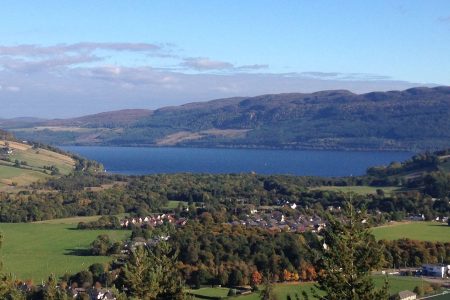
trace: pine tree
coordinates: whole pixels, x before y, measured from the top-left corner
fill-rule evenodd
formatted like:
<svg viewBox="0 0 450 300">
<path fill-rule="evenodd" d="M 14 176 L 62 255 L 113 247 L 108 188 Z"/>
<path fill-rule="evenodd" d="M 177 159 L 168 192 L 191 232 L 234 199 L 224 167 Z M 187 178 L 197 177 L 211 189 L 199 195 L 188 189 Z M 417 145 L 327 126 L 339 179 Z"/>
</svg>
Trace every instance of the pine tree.
<svg viewBox="0 0 450 300">
<path fill-rule="evenodd" d="M 316 288 L 324 292 L 324 295 L 318 295 L 316 291 L 314 294 L 315 298 L 323 300 L 377 300 L 388 299 L 387 288 L 387 284 L 381 290 L 376 290 L 369 272 L 379 266 L 382 258 L 382 251 L 378 245 L 373 235 L 371 234 L 367 225 L 367 217 L 365 211 L 357 211 L 349 201 L 344 207 L 342 219 L 338 219 L 330 214 L 326 214 L 327 224 L 326 228 L 322 231 L 323 241 L 323 248 L 318 251 L 318 275 Z"/>
<path fill-rule="evenodd" d="M 176 266 L 177 256 L 177 252 L 174 252 L 170 244 L 166 242 L 160 242 L 155 248 L 154 258 L 154 262 L 158 265 L 163 267 L 160 279 L 160 291 L 158 295 L 158 299 L 164 299 L 183 300 L 185 297 L 183 286 L 184 288 L 184 282 L 180 273 Z"/>
<path fill-rule="evenodd" d="M 162 266 L 154 265 L 147 249 L 143 247 L 139 247 L 132 251 L 128 260 L 123 270 L 123 282 L 129 294 L 139 299 L 146 299 L 144 300 L 156 299 L 159 289 L 159 279 L 161 276 L 162 270 Z"/>
<path fill-rule="evenodd" d="M 153 300 L 166 299 L 181 300 L 186 298 L 183 290 L 184 284 L 180 273 L 176 267 L 176 253 L 173 253 L 172 248 L 168 243 L 163 241 L 152 247 L 139 247 L 132 252 L 123 270 L 122 275 L 123 288 L 126 288 L 128 294 L 133 297 L 144 300 Z"/>
<path fill-rule="evenodd" d="M 270 278 L 272 276 L 268 275 L 266 275 L 264 281 L 264 287 L 262 291 L 261 290 L 260 299 L 263 300 L 277 300 L 277 298 L 275 294 L 273 285 Z"/>
<path fill-rule="evenodd" d="M 46 300 L 64 300 L 68 298 L 66 293 L 63 289 L 58 288 L 57 281 L 54 275 L 52 273 L 48 279 L 48 280 L 43 288 L 43 299 Z"/>
<path fill-rule="evenodd" d="M 5 275 L 1 274 L 0 277 L 0 299 L 5 300 L 25 300 L 25 296 L 17 287 L 14 279 L 11 274 Z"/>
</svg>

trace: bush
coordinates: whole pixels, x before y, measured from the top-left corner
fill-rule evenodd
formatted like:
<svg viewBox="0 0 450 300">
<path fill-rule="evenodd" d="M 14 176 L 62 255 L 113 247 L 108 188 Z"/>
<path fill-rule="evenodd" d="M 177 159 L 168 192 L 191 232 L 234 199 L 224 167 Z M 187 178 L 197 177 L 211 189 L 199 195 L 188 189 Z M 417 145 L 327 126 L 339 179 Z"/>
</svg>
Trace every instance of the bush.
<svg viewBox="0 0 450 300">
<path fill-rule="evenodd" d="M 108 235 L 104 234 L 97 236 L 97 238 L 91 243 L 91 254 L 93 255 L 100 256 L 104 256 L 108 254 L 112 244 Z"/>
<path fill-rule="evenodd" d="M 424 290 L 422 286 L 416 286 L 413 291 L 415 293 L 419 296 L 423 296 L 425 294 Z"/>
<path fill-rule="evenodd" d="M 228 292 L 228 296 L 230 297 L 231 296 L 236 296 L 237 294 L 237 290 L 232 288 L 230 288 Z"/>
</svg>

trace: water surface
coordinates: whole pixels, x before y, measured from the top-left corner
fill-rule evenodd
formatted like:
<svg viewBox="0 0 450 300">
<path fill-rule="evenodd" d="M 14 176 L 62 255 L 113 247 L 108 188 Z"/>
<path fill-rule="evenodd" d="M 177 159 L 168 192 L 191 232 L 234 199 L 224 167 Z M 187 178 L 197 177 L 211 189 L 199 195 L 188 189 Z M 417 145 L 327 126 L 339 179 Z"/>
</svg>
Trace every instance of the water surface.
<svg viewBox="0 0 450 300">
<path fill-rule="evenodd" d="M 378 165 L 386 165 L 393 161 L 402 161 L 411 157 L 412 153 L 406 152 L 391 152 L 373 151 L 367 152 L 353 151 L 281 150 L 242 149 L 179 148 L 126 147 L 68 146 L 63 149 L 102 163 L 108 172 L 132 175 L 185 172 L 194 173 L 240 173 L 254 172 L 262 174 L 284 174 L 318 176 L 337 176 L 362 175 L 368 167 Z"/>
</svg>

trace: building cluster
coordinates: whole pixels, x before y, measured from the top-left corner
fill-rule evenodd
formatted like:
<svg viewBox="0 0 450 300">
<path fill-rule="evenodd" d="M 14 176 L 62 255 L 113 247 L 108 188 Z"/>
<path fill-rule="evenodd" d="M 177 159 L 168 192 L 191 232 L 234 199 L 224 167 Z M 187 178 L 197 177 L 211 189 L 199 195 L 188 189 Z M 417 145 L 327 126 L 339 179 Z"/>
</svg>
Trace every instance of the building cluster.
<svg viewBox="0 0 450 300">
<path fill-rule="evenodd" d="M 90 300 L 116 300 L 116 298 L 112 292 L 110 290 L 101 288 L 92 288 L 90 289 L 80 288 L 76 287 L 78 288 L 70 288 L 69 291 L 73 298 L 76 299 L 86 299 L 86 298 Z"/>
<path fill-rule="evenodd" d="M 415 215 L 409 215 L 407 218 L 407 220 L 412 221 L 426 221 L 425 215 L 423 214 L 419 214 Z M 439 217 L 439 216 L 435 218 L 434 221 L 438 222 L 447 223 L 448 221 L 448 217 Z"/>
<path fill-rule="evenodd" d="M 0 147 L 0 155 L 10 155 L 14 152 L 13 151 L 11 148 L 7 147 Z"/>
<path fill-rule="evenodd" d="M 122 219 L 119 224 L 124 228 L 128 228 L 133 226 L 144 227 L 157 227 L 162 225 L 168 223 L 172 224 L 178 227 L 183 226 L 187 223 L 187 218 L 176 218 L 176 216 L 172 214 L 156 214 L 143 217 L 138 217 Z"/>
<path fill-rule="evenodd" d="M 281 211 L 259 212 L 256 210 L 251 210 L 249 214 L 237 221 L 230 222 L 231 225 L 241 225 L 251 227 L 258 227 L 276 231 L 306 232 L 304 231 L 319 232 L 326 227 L 326 225 L 323 219 L 317 216 L 307 216 L 303 215 L 296 217 L 291 217 L 286 215 Z"/>
</svg>

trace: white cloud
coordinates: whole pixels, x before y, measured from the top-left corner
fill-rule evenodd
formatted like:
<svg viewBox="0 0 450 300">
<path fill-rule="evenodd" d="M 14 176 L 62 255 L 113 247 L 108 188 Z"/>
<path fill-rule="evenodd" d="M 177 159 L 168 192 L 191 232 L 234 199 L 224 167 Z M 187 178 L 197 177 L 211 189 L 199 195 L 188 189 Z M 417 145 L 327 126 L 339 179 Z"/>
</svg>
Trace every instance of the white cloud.
<svg viewBox="0 0 450 300">
<path fill-rule="evenodd" d="M 319 72 L 315 71 L 283 74 L 271 73 L 266 64 L 237 65 L 223 61 L 202 57 L 182 58 L 171 56 L 172 67 L 154 68 L 146 61 L 139 65 L 113 64 L 105 58 L 103 51 L 121 52 L 126 51 L 140 54 L 160 56 L 171 51 L 162 46 L 149 44 L 109 43 L 79 43 L 77 44 L 49 46 L 45 47 L 33 45 L 0 46 L 0 104 L 7 102 L 0 112 L 0 117 L 6 118 L 25 115 L 51 118 L 75 116 L 104 111 L 127 108 L 153 108 L 190 102 L 237 96 L 252 96 L 270 93 L 305 92 L 334 89 L 346 89 L 359 93 L 377 90 L 381 91 L 407 88 L 420 85 L 415 83 L 393 80 L 388 77 L 371 74 L 328 72 Z"/>
<path fill-rule="evenodd" d="M 18 92 L 20 91 L 20 87 L 16 86 L 6 86 L 0 85 L 0 91 L 14 92 Z"/>
<path fill-rule="evenodd" d="M 200 71 L 246 71 L 266 69 L 268 68 L 268 64 L 257 64 L 237 66 L 229 62 L 223 61 L 215 60 L 205 57 L 189 57 L 184 59 L 180 65 L 188 69 Z"/>
<path fill-rule="evenodd" d="M 145 54 L 147 56 L 162 56 L 171 57 L 170 50 L 158 45 L 145 43 L 78 43 L 74 44 L 63 44 L 51 46 L 28 45 L 6 46 L 0 46 L 0 69 L 13 71 L 36 72 L 58 69 L 58 68 L 103 61 L 105 56 L 101 56 L 95 52 L 98 51 L 129 52 Z"/>
<path fill-rule="evenodd" d="M 204 57 L 191 57 L 189 58 L 185 58 L 181 65 L 190 69 L 192 69 L 201 71 L 210 70 L 220 70 L 233 69 L 234 67 L 232 63 L 222 61 L 212 60 L 208 58 Z"/>
</svg>

